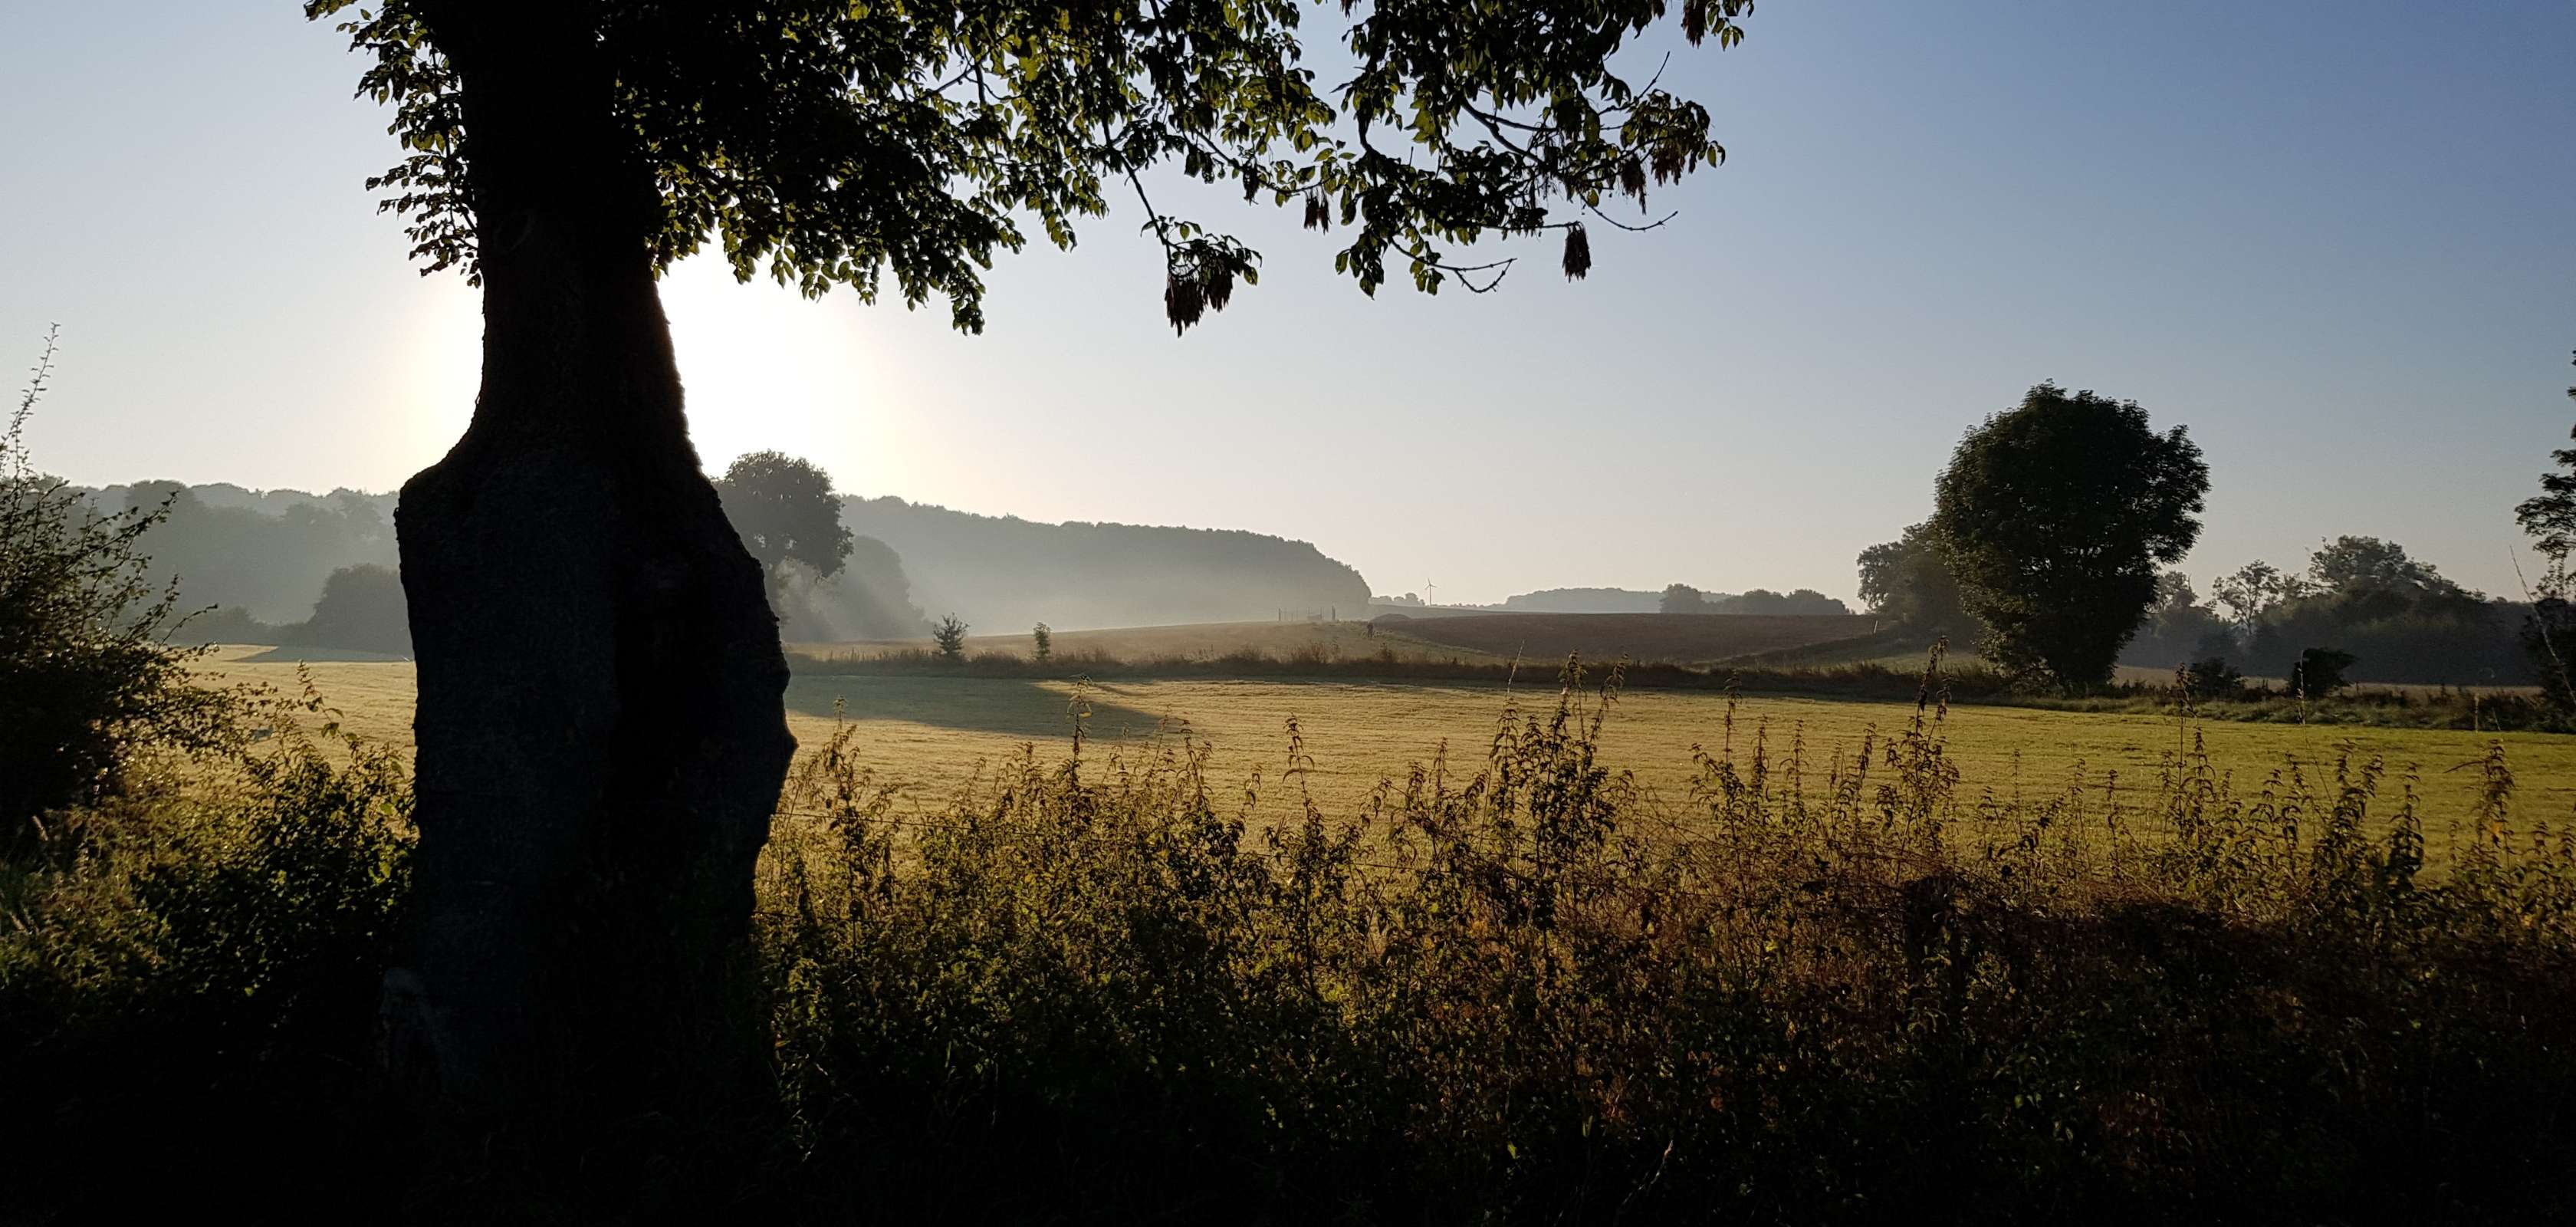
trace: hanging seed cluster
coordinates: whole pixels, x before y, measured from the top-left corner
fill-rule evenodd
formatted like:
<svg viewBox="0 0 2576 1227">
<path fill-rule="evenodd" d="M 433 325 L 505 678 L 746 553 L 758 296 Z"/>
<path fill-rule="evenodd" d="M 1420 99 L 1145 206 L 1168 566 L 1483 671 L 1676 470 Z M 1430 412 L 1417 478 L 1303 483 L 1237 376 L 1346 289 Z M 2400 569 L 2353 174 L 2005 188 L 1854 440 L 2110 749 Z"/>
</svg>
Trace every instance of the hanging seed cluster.
<svg viewBox="0 0 2576 1227">
<path fill-rule="evenodd" d="M 1164 301 L 1167 319 L 1174 327 L 1177 336 L 1199 322 L 1207 312 L 1224 310 L 1230 303 L 1237 279 L 1235 266 L 1223 261 L 1189 261 L 1176 258 L 1167 272 Z"/>
<path fill-rule="evenodd" d="M 1592 258 L 1585 228 L 1580 222 L 1567 225 L 1562 264 L 1564 275 L 1570 280 L 1580 280 L 1586 277 L 1592 264 Z"/>
</svg>

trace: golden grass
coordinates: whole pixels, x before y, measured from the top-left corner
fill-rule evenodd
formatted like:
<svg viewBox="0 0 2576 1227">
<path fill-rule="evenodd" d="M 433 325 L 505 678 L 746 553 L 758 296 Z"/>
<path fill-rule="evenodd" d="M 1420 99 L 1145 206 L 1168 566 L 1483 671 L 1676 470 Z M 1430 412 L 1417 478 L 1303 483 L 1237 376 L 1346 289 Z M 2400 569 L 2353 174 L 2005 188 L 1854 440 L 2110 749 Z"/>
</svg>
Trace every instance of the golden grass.
<svg viewBox="0 0 2576 1227">
<path fill-rule="evenodd" d="M 1328 810 L 1348 812 L 1382 779 L 1401 776 L 1447 743 L 1453 761 L 1479 763 L 1509 696 L 1500 685 L 1357 681 L 1188 679 L 1094 683 L 1087 688 L 1088 733 L 1099 761 L 1186 733 L 1214 746 L 1211 778 L 1233 784 L 1259 776 L 1274 787 L 1285 765 L 1287 720 L 1299 720 L 1313 764 L 1308 784 Z M 859 729 L 867 764 L 926 804 L 946 801 L 979 770 L 1029 744 L 1060 753 L 1069 737 L 1077 685 L 1060 681 L 940 677 L 798 677 L 788 692 L 790 730 L 809 747 L 830 734 L 836 701 Z M 2393 773 L 2416 768 L 2440 855 L 2441 818 L 2467 812 L 2482 783 L 2472 765 L 2490 740 L 2503 741 L 2518 782 L 2516 810 L 2526 817 L 2562 818 L 2576 808 L 2576 738 L 2532 733 L 2484 734 L 2436 730 L 2213 723 L 2193 726 L 2242 792 L 2295 763 L 2317 782 L 2347 742 L 2363 757 L 2383 756 Z M 1964 705 L 1951 711 L 1945 728 L 1949 756 L 1961 769 L 1960 797 L 2062 794 L 2078 778 L 2097 804 L 2114 788 L 2124 804 L 2146 804 L 2183 731 L 2171 717 Z M 1727 735 L 1725 696 L 1701 691 L 1636 690 L 1623 696 L 1603 735 L 1604 762 L 1634 771 L 1646 786 L 1677 799 L 1693 774 L 1692 745 L 1716 748 Z M 1775 766 L 1802 744 L 1810 787 L 1822 791 L 1829 759 L 1848 763 L 1868 731 L 1894 732 L 1912 715 L 1909 704 L 1757 696 L 1741 700 L 1732 734 L 1739 759 L 1762 737 Z M 408 662 L 321 661 L 306 666 L 324 699 L 361 736 L 408 745 L 413 680 Z M 297 665 L 286 659 L 250 659 L 266 649 L 227 649 L 209 667 L 229 677 L 295 687 Z M 1548 702 L 1554 686 L 1527 682 L 1518 689 L 1526 706 Z M 1181 637 L 1200 628 L 1150 628 L 1102 634 Z"/>
</svg>

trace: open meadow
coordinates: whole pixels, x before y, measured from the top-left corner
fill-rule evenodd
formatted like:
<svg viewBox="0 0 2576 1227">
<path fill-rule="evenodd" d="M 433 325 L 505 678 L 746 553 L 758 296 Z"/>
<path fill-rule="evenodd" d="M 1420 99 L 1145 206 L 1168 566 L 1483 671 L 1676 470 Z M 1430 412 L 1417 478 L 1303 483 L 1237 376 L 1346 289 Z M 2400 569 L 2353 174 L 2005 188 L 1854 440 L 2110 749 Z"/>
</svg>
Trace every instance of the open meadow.
<svg viewBox="0 0 2576 1227">
<path fill-rule="evenodd" d="M 1026 745 L 1051 758 L 1068 750 L 1078 701 L 1094 760 L 1145 754 L 1189 736 L 1210 746 L 1210 778 L 1228 787 L 1265 780 L 1263 814 L 1291 813 L 1276 784 L 1288 762 L 1288 722 L 1296 721 L 1310 763 L 1305 784 L 1329 814 L 1354 814 L 1375 787 L 1446 750 L 1453 764 L 1474 766 L 1510 704 L 1539 709 L 1554 701 L 1554 685 L 1308 679 L 1160 679 L 1086 683 L 1005 677 L 835 676 L 798 673 L 786 696 L 791 729 L 804 747 L 819 745 L 842 719 L 857 727 L 860 764 L 903 789 L 908 803 L 935 807 Z M 1960 773 L 1955 797 L 1964 812 L 1984 797 L 2038 801 L 2080 786 L 2090 807 L 2151 805 L 2168 763 L 2196 737 L 2241 792 L 2253 793 L 2273 771 L 2301 770 L 2322 791 L 2347 747 L 2355 764 L 2379 757 L 2390 771 L 2379 813 L 2393 812 L 2398 782 L 2411 768 L 2427 816 L 2434 858 L 2442 858 L 2448 820 L 2468 813 L 2487 783 L 2477 767 L 2491 742 L 2502 744 L 2515 779 L 2514 809 L 2524 820 L 2561 819 L 2576 809 L 2576 738 L 2550 734 L 2180 721 L 2166 716 L 1962 704 L 1943 720 L 1946 755 Z M 1694 746 L 1716 753 L 1729 743 L 1748 764 L 1758 742 L 1775 773 L 1798 758 L 1806 791 L 1823 796 L 1837 763 L 1847 769 L 1865 740 L 1899 732 L 1914 715 L 1912 704 L 1750 694 L 1730 701 L 1707 690 L 1634 690 L 1621 695 L 1601 734 L 1604 763 L 1625 770 L 1678 811 L 1695 775 Z M 207 667 L 230 678 L 296 689 L 301 668 L 350 730 L 370 739 L 408 746 L 413 666 L 403 661 L 326 660 L 300 664 L 281 649 L 225 648 Z"/>
</svg>

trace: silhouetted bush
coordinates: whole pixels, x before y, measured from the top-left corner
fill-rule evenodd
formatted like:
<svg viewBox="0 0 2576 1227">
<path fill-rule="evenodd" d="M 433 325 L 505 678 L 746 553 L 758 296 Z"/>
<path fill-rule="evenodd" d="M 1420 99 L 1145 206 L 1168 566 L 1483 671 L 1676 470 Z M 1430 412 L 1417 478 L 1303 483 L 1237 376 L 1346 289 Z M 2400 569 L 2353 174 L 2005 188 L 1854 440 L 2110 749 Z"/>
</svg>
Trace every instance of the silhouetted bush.
<svg viewBox="0 0 2576 1227">
<path fill-rule="evenodd" d="M 2357 660 L 2352 653 L 2335 649 L 2309 648 L 2303 650 L 2290 672 L 2290 688 L 2297 694 L 2317 697 L 2330 696 L 2344 689 L 2348 684 L 2347 672 Z"/>
<path fill-rule="evenodd" d="M 46 1222 L 48 1207 L 68 1208 L 67 1221 L 98 1220 L 180 1194 L 224 1200 L 282 1196 L 309 1205 L 380 1201 L 406 1180 L 403 1150 L 411 1128 L 376 1075 L 374 1034 L 378 979 L 392 960 L 408 886 L 410 784 L 403 756 L 326 732 L 316 741 L 293 722 L 310 710 L 277 704 L 262 715 L 268 737 L 192 763 L 186 775 L 156 775 L 96 808 L 68 814 L 31 859 L 0 866 L 8 924 L 0 925 L 0 1084 L 10 1088 L 0 1125 L 12 1134 L 11 1216 Z M 130 1162 L 150 1155 L 153 1188 L 137 1188 Z"/>
<path fill-rule="evenodd" d="M 2246 680 L 2242 672 L 2222 657 L 2209 657 L 2191 663 L 2183 670 L 2183 682 L 2195 700 L 2229 700 L 2241 697 L 2246 687 Z"/>
<path fill-rule="evenodd" d="M 148 583 L 141 538 L 166 520 L 167 507 L 145 507 L 101 515 L 72 486 L 38 471 L 25 451 L 24 428 L 44 390 L 53 354 L 51 343 L 0 437 L 0 852 L 23 851 L 40 836 L 46 811 L 103 800 L 123 789 L 130 760 L 150 745 L 205 749 L 228 737 L 237 694 L 192 684 L 189 667 L 201 652 L 168 641 L 178 622 L 176 590 Z"/>
</svg>

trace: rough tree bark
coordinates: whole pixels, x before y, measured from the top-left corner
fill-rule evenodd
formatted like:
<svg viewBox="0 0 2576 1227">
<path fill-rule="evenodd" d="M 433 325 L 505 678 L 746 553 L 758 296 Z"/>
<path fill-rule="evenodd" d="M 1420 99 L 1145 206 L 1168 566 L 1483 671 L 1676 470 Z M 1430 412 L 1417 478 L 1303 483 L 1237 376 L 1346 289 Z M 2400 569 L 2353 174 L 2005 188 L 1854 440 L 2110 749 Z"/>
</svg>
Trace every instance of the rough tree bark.
<svg viewBox="0 0 2576 1227">
<path fill-rule="evenodd" d="M 655 188 L 622 146 L 579 5 L 467 4 L 439 8 L 435 36 L 461 76 L 484 299 L 483 379 L 470 428 L 449 454 L 403 487 L 396 521 L 418 670 L 416 924 L 407 965 L 386 976 L 387 1055 L 398 1072 L 456 1102 L 502 1105 L 560 1094 L 621 1097 L 690 1073 L 757 1072 L 759 1027 L 739 988 L 756 858 L 792 752 L 781 701 L 787 673 L 761 572 L 730 526 L 686 436 L 680 385 L 648 258 Z"/>
</svg>

